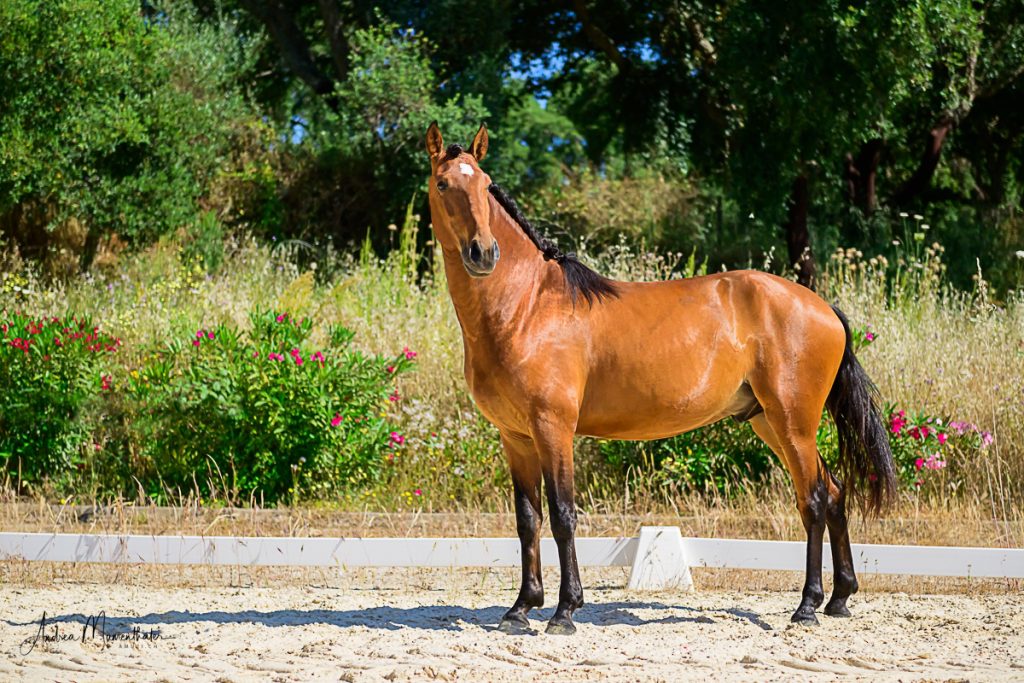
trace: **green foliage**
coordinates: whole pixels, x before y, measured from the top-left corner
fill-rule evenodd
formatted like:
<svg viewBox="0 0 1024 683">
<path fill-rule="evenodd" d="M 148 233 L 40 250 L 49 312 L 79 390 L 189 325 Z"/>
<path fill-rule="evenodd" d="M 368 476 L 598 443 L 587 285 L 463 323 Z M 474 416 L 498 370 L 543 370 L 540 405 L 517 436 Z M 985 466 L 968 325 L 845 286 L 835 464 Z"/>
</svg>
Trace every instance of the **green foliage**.
<svg viewBox="0 0 1024 683">
<path fill-rule="evenodd" d="M 87 317 L 69 314 L 62 317 L 36 317 L 17 312 L 12 315 L 4 315 L 0 328 L 0 468 L 25 485 L 39 485 L 45 478 L 57 483 L 67 481 L 92 448 L 90 413 L 102 404 L 111 388 L 109 370 L 114 361 L 108 357 L 117 352 L 121 344 L 120 340 L 100 331 Z"/>
<path fill-rule="evenodd" d="M 254 495 L 270 502 L 295 497 L 323 497 L 377 480 L 387 457 L 404 442 L 389 421 L 387 407 L 397 397 L 393 379 L 410 368 L 415 355 L 407 351 L 392 358 L 370 356 L 350 348 L 351 331 L 334 327 L 322 352 L 310 342 L 311 319 L 294 320 L 284 313 L 257 312 L 251 315 L 252 331 L 247 335 L 228 325 L 199 330 L 187 340 L 173 339 L 132 379 L 131 394 L 139 414 L 132 428 L 138 431 L 155 496 L 165 487 L 191 490 L 194 485 L 207 495 L 211 485 L 242 499 Z"/>
<path fill-rule="evenodd" d="M 0 216 L 19 205 L 43 206 L 48 229 L 74 218 L 96 235 L 114 232 L 134 240 L 147 240 L 196 219 L 197 203 L 225 154 L 236 121 L 250 114 L 232 78 L 246 58 L 228 27 L 199 26 L 184 5 L 170 2 L 158 16 L 145 19 L 139 15 L 138 1 L 64 0 L 41 3 L 30 0 L 13 0 L 0 5 L 0 153 Z"/>
<path fill-rule="evenodd" d="M 709 426 L 668 439 L 645 442 L 599 440 L 600 453 L 608 463 L 623 470 L 633 469 L 638 476 L 644 476 L 653 469 L 655 483 L 702 492 L 714 491 L 725 493 L 761 479 L 771 470 L 774 460 L 772 452 L 753 432 L 747 425 L 730 420 L 724 420 Z"/>
</svg>

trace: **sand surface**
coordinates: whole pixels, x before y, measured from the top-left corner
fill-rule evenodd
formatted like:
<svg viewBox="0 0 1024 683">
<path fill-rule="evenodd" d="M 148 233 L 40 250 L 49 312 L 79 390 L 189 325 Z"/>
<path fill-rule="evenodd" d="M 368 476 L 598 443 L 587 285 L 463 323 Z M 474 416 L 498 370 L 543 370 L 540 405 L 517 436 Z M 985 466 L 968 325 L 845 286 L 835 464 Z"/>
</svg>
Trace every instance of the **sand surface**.
<svg viewBox="0 0 1024 683">
<path fill-rule="evenodd" d="M 332 586 L 166 588 L 112 583 L 79 583 L 40 588 L 0 585 L 0 680 L 397 681 L 483 681 L 891 680 L 1024 680 L 1024 594 L 917 595 L 862 592 L 851 600 L 853 619 L 833 619 L 822 616 L 818 628 L 791 626 L 788 617 L 800 598 L 796 592 L 699 591 L 646 594 L 623 591 L 622 575 L 585 576 L 587 605 L 577 615 L 578 633 L 572 637 L 546 636 L 542 627 L 553 606 L 535 612 L 535 634 L 507 636 L 494 628 L 514 596 L 512 576 L 496 580 L 468 572 L 415 573 L 397 571 L 342 579 Z M 80 638 L 86 617 L 105 613 L 107 632 L 129 640 L 105 640 L 96 633 Z M 48 637 L 56 630 L 67 641 L 33 642 L 45 611 Z M 548 600 L 554 598 L 555 577 L 551 577 Z"/>
</svg>

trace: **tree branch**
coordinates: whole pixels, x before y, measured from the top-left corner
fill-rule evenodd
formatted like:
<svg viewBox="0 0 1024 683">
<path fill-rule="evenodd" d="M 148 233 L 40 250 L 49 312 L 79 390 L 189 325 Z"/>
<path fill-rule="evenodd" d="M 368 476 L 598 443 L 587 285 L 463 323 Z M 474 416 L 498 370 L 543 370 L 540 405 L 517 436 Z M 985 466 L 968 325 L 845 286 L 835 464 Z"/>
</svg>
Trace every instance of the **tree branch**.
<svg viewBox="0 0 1024 683">
<path fill-rule="evenodd" d="M 621 53 L 611 38 L 592 22 L 584 0 L 573 0 L 573 8 L 582 25 L 584 34 L 593 45 L 610 59 L 621 71 L 630 68 L 630 63 Z"/>
<path fill-rule="evenodd" d="M 328 38 L 337 78 L 340 82 L 346 80 L 348 74 L 349 44 L 344 33 L 344 26 L 339 5 L 337 0 L 317 0 Z"/>
<path fill-rule="evenodd" d="M 328 104 L 333 110 L 337 110 L 337 102 L 333 95 L 334 81 L 323 73 L 313 60 L 307 39 L 295 22 L 294 17 L 279 1 L 241 0 L 242 4 L 249 12 L 263 23 L 277 47 L 288 68 L 317 94 L 325 97 Z"/>
</svg>

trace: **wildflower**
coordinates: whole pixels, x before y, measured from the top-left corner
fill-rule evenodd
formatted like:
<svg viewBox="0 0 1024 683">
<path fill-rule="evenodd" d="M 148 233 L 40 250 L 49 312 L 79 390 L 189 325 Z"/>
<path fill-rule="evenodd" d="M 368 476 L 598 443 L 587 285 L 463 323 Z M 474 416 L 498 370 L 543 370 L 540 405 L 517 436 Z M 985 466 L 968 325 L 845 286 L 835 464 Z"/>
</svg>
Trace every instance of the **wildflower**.
<svg viewBox="0 0 1024 683">
<path fill-rule="evenodd" d="M 279 314 L 276 318 L 276 322 L 281 323 L 285 321 L 287 317 L 287 313 L 282 313 L 284 314 Z"/>
<path fill-rule="evenodd" d="M 195 347 L 199 347 L 201 343 L 199 339 L 195 339 L 197 340 L 193 340 L 192 345 Z"/>
<path fill-rule="evenodd" d="M 924 465 L 924 459 L 920 457 L 918 457 L 915 461 L 915 467 L 917 470 L 921 470 Z"/>
<path fill-rule="evenodd" d="M 419 488 L 413 490 L 413 495 L 417 496 L 421 496 L 422 494 L 422 490 Z"/>
<path fill-rule="evenodd" d="M 900 212 L 899 215 L 901 218 L 905 218 L 909 217 L 909 214 L 906 212 Z"/>
<path fill-rule="evenodd" d="M 939 441 L 940 445 L 944 445 L 946 442 L 948 438 L 947 434 L 939 432 L 936 435 L 937 440 Z"/>
<path fill-rule="evenodd" d="M 873 333 L 869 331 L 865 333 L 865 340 L 870 343 L 874 341 L 875 337 L 874 333 Z"/>
<path fill-rule="evenodd" d="M 343 419 L 340 415 L 336 413 L 334 417 L 331 421 L 331 425 L 332 427 L 336 427 L 340 425 Z"/>
<path fill-rule="evenodd" d="M 101 391 L 108 391 L 112 389 L 112 381 L 110 375 L 101 375 Z"/>
<path fill-rule="evenodd" d="M 982 433 L 981 437 L 982 441 L 982 446 L 985 447 L 992 444 L 995 441 L 993 436 L 990 432 L 986 431 Z"/>
<path fill-rule="evenodd" d="M 397 402 L 400 400 L 400 396 L 397 390 L 397 388 L 388 398 L 389 401 L 393 402 Z"/>
<path fill-rule="evenodd" d="M 207 338 L 211 340 L 214 339 L 215 336 L 213 332 L 211 331 L 212 332 L 207 332 Z"/>
<path fill-rule="evenodd" d="M 395 367 L 392 365 L 390 365 L 386 367 L 386 372 L 390 374 L 394 372 L 395 371 Z"/>
<path fill-rule="evenodd" d="M 295 363 L 298 366 L 302 366 L 304 362 L 301 356 L 297 354 L 293 356 Z"/>
<path fill-rule="evenodd" d="M 392 431 L 389 438 L 390 444 L 393 446 L 402 446 L 405 442 L 405 437 L 400 434 L 396 432 Z"/>
<path fill-rule="evenodd" d="M 195 337 L 198 339 L 202 339 L 205 335 L 205 331 L 201 329 L 196 331 Z"/>
<path fill-rule="evenodd" d="M 1017 250 L 1015 253 L 1016 258 L 1020 259 L 1024 259 L 1024 250 Z"/>
<path fill-rule="evenodd" d="M 416 358 L 417 354 L 416 352 L 412 351 L 407 346 L 403 348 L 403 352 L 407 360 L 412 360 Z"/>
</svg>

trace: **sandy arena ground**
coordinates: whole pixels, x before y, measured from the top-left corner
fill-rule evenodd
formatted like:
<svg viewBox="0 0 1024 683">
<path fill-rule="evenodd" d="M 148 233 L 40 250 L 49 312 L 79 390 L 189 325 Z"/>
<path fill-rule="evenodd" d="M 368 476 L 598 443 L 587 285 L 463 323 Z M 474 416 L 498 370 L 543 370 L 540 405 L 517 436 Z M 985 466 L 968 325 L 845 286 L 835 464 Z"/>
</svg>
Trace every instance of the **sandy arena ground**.
<svg viewBox="0 0 1024 683">
<path fill-rule="evenodd" d="M 800 598 L 794 591 L 709 591 L 645 594 L 624 592 L 622 572 L 584 571 L 587 605 L 577 615 L 578 633 L 572 637 L 546 636 L 542 628 L 553 607 L 536 612 L 535 634 L 507 636 L 494 628 L 515 594 L 512 573 L 390 571 L 336 577 L 331 586 L 309 587 L 285 582 L 278 586 L 174 588 L 126 583 L 79 582 L 44 588 L 5 583 L 0 590 L 0 680 L 399 681 L 502 681 L 871 680 L 900 681 L 1024 680 L 1024 596 L 1020 592 L 929 595 L 864 591 L 852 599 L 853 619 L 821 618 L 819 628 L 792 626 L 788 617 Z M 129 634 L 129 641 L 80 638 L 85 618 L 105 612 L 108 633 Z M 70 640 L 33 643 L 43 611 L 47 618 L 46 636 L 57 632 Z M 557 577 L 545 575 L 551 602 Z"/>
</svg>

